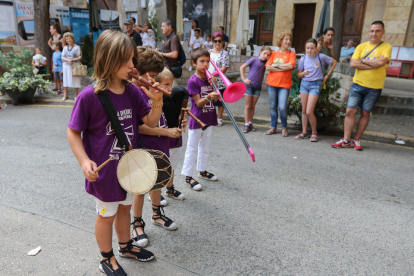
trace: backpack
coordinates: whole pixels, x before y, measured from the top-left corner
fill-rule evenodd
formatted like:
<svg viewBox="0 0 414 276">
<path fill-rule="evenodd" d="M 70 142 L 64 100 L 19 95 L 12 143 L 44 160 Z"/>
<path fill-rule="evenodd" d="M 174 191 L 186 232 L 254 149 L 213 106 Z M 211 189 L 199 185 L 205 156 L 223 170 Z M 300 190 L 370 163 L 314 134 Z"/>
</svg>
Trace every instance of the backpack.
<svg viewBox="0 0 414 276">
<path fill-rule="evenodd" d="M 185 53 L 181 44 L 180 45 L 180 49 L 179 54 L 177 58 L 177 66 L 169 66 L 174 78 L 180 78 L 182 74 L 182 65 L 183 67 L 186 61 L 186 57 Z M 172 37 L 170 41 L 170 47 L 171 45 Z M 168 63 L 168 59 L 166 59 L 167 61 L 167 65 Z M 174 36 L 177 36 L 175 33 Z"/>
</svg>

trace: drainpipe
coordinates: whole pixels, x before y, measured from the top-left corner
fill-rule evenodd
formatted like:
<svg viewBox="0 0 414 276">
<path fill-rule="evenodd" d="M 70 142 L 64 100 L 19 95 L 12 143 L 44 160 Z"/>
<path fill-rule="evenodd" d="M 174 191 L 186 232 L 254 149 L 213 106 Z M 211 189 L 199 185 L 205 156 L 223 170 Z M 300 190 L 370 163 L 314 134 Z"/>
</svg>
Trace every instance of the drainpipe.
<svg viewBox="0 0 414 276">
<path fill-rule="evenodd" d="M 227 22 L 228 22 L 227 28 L 227 32 L 230 39 L 231 27 L 231 18 L 232 4 L 232 0 L 228 0 L 230 1 L 228 8 Z"/>
</svg>

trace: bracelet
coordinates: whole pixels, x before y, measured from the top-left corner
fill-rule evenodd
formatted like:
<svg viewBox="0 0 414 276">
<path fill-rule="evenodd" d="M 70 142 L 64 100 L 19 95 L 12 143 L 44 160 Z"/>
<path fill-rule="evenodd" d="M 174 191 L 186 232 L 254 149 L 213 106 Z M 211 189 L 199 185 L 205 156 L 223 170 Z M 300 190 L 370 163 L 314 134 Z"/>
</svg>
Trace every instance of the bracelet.
<svg viewBox="0 0 414 276">
<path fill-rule="evenodd" d="M 160 105 L 154 105 L 152 102 L 151 105 L 153 108 L 159 108 L 163 107 L 163 103 Z"/>
<path fill-rule="evenodd" d="M 325 75 L 328 76 L 329 79 L 330 75 L 330 74 Z"/>
<path fill-rule="evenodd" d="M 209 102 L 210 102 L 212 101 L 208 99 L 207 96 L 204 96 L 205 99 Z"/>
</svg>

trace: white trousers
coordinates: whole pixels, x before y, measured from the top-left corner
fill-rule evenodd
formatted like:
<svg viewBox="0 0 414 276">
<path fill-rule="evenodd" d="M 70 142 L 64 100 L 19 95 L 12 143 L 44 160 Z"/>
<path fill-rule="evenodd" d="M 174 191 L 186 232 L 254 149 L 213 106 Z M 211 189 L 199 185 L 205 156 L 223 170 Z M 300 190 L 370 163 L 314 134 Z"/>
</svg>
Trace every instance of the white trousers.
<svg viewBox="0 0 414 276">
<path fill-rule="evenodd" d="M 208 162 L 209 149 L 212 132 L 213 127 L 209 127 L 203 131 L 200 129 L 189 130 L 188 132 L 187 149 L 186 149 L 184 162 L 181 174 L 187 176 L 192 176 L 196 159 L 197 159 L 197 171 L 206 171 L 207 162 Z M 198 151 L 198 159 L 197 156 L 197 149 Z"/>
<path fill-rule="evenodd" d="M 180 155 L 180 153 L 181 147 L 177 148 L 170 148 L 169 150 L 170 156 L 169 158 L 172 166 L 175 172 L 176 167 L 177 168 Z"/>
</svg>

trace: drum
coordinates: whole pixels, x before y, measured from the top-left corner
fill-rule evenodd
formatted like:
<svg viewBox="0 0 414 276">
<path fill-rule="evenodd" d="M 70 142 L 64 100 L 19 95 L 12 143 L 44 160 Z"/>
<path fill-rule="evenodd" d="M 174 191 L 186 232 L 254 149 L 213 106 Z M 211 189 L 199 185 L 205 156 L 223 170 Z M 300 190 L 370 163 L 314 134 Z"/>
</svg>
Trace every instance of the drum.
<svg viewBox="0 0 414 276">
<path fill-rule="evenodd" d="M 117 169 L 117 177 L 120 184 L 127 192 L 135 194 L 143 194 L 161 189 L 167 185 L 173 174 L 171 163 L 167 155 L 160 151 L 155 150 L 136 149 L 126 152 L 119 161 Z"/>
</svg>

